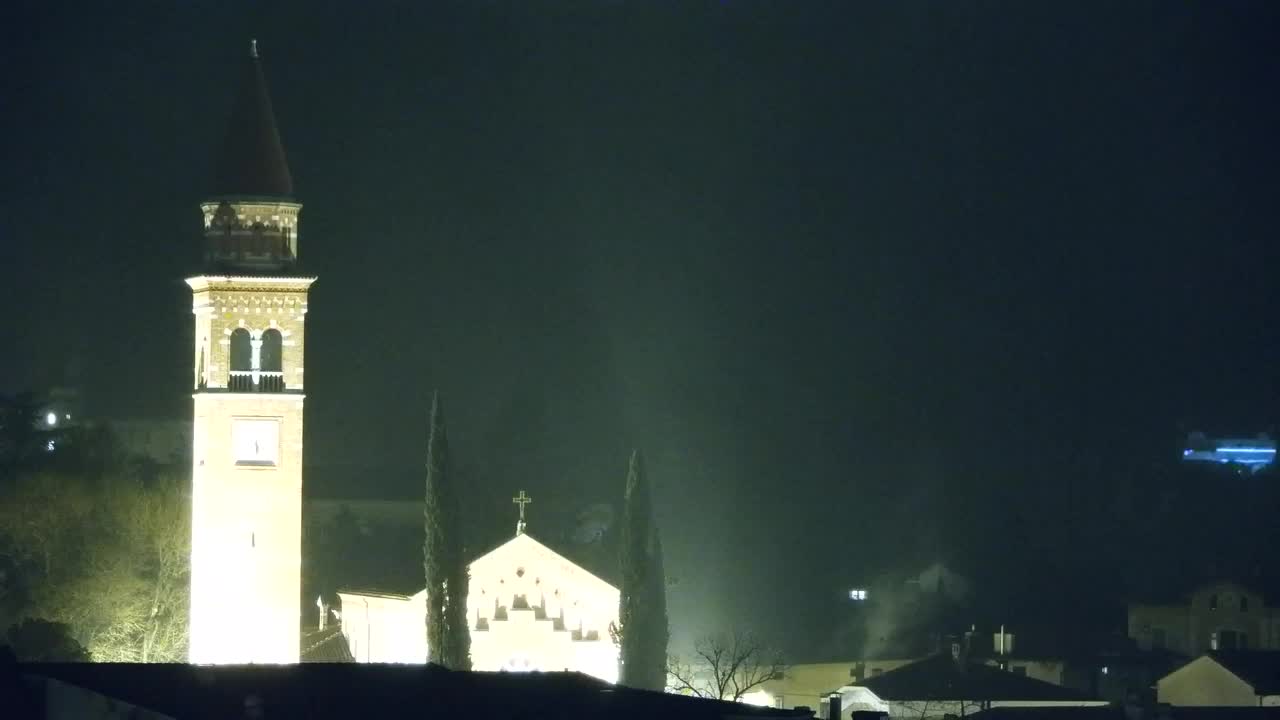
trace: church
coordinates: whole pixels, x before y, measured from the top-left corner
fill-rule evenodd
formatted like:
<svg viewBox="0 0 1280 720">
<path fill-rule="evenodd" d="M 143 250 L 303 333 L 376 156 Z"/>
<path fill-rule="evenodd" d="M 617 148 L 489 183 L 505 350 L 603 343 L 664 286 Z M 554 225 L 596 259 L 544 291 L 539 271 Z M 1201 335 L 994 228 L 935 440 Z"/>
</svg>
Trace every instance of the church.
<svg viewBox="0 0 1280 720">
<path fill-rule="evenodd" d="M 532 500 L 522 491 L 513 501 L 520 506 L 520 517 L 514 537 L 469 564 L 468 611 L 473 669 L 496 671 L 577 671 L 611 682 L 617 682 L 618 650 L 608 630 L 618 622 L 619 590 L 576 565 L 526 533 L 525 505 Z M 427 606 L 425 590 L 409 595 L 350 590 L 338 592 L 340 628 L 354 659 L 359 662 L 420 663 L 427 655 L 424 621 Z"/>
<path fill-rule="evenodd" d="M 302 633 L 302 566 L 304 351 L 309 289 L 316 279 L 298 270 L 300 205 L 297 201 L 255 40 L 244 61 L 226 140 L 219 154 L 213 193 L 201 204 L 205 245 L 203 273 L 189 278 L 195 319 L 193 374 L 191 603 L 189 661 L 194 664 L 293 664 L 316 642 Z M 468 607 L 473 668 L 492 671 L 574 670 L 615 683 L 619 653 L 610 633 L 619 611 L 619 590 L 566 559 L 526 532 L 525 508 L 531 499 L 522 491 L 515 499 L 520 515 L 513 538 L 471 562 Z M 348 591 L 339 594 L 340 632 L 350 656 L 364 663 L 422 663 L 426 662 L 425 590 L 412 595 Z M 321 607 L 322 625 L 331 612 Z"/>
</svg>

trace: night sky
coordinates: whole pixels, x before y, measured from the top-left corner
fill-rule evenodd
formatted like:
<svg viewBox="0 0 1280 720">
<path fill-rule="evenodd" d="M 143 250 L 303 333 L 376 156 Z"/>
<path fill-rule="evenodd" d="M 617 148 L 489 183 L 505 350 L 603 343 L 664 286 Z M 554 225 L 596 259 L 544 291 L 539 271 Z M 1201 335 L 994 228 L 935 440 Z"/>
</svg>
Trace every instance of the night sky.
<svg viewBox="0 0 1280 720">
<path fill-rule="evenodd" d="M 835 623 L 843 589 L 884 572 L 942 560 L 977 579 L 991 614 L 1102 612 L 1127 586 L 1114 562 L 1116 476 L 1132 477 L 1138 512 L 1159 493 L 1188 430 L 1254 435 L 1277 422 L 1276 258 L 1280 7 L 1274 3 L 954 2 L 215 2 L 19 3 L 0 10 L 3 145 L 0 179 L 0 390 L 44 389 L 77 365 L 91 415 L 185 417 L 190 413 L 191 295 L 181 279 L 199 270 L 200 212 L 249 37 L 257 38 L 302 211 L 300 257 L 315 283 L 308 317 L 307 482 L 310 495 L 403 498 L 420 496 L 430 391 L 443 393 L 475 545 L 488 545 L 514 521 L 509 497 L 522 487 L 532 495 L 530 532 L 556 540 L 584 505 L 619 501 L 630 448 L 646 451 L 668 558 L 674 636 L 730 621 L 771 633 L 802 655 Z M 1213 476 L 1177 501 L 1192 506 L 1229 492 L 1232 523 L 1274 500 L 1275 476 Z"/>
</svg>

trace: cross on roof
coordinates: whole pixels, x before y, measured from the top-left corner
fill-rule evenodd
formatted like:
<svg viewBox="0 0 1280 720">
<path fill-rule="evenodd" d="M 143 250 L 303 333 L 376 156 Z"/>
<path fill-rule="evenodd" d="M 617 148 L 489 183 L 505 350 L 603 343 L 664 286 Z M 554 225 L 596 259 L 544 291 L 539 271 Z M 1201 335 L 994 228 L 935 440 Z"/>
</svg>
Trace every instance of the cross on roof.
<svg viewBox="0 0 1280 720">
<path fill-rule="evenodd" d="M 517 496 L 512 498 L 512 502 L 518 505 L 519 509 L 519 518 L 517 526 L 517 535 L 524 533 L 526 523 L 525 520 L 525 506 L 533 501 L 522 488 Z"/>
</svg>

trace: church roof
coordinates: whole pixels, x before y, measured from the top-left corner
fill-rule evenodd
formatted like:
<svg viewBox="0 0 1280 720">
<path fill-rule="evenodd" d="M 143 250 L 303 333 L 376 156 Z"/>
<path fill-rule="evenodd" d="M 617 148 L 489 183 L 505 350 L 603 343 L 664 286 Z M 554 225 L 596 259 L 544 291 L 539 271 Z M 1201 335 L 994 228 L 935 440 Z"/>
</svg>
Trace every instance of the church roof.
<svg viewBox="0 0 1280 720">
<path fill-rule="evenodd" d="M 293 183 L 278 130 L 267 85 L 258 55 L 256 41 L 252 41 L 249 53 L 242 61 L 238 92 L 233 107 L 224 143 L 217 158 L 213 196 L 291 197 L 293 193 Z"/>
<path fill-rule="evenodd" d="M 408 599 L 423 589 L 424 585 L 421 565 L 395 563 L 374 576 L 367 572 L 368 568 L 374 567 L 374 563 L 366 563 L 363 567 L 367 570 L 358 577 L 347 578 L 345 583 L 337 589 L 337 593 L 399 599 Z M 542 543 L 526 533 L 521 533 L 482 554 L 467 564 L 470 567 L 502 554 L 505 550 L 522 546 L 531 546 L 541 553 L 570 565 L 591 581 L 616 592 L 618 587 L 587 569 L 580 564 Z"/>
<path fill-rule="evenodd" d="M 568 558 L 532 537 L 527 532 L 523 532 L 472 561 L 471 565 L 482 563 L 491 557 L 499 555 L 509 548 L 523 546 L 531 546 L 539 552 L 572 566 L 578 571 L 591 580 L 612 590 L 617 591 L 615 586 Z"/>
<path fill-rule="evenodd" d="M 309 662 L 330 663 L 344 663 L 355 662 L 339 622 L 326 628 L 313 631 L 304 631 L 300 638 L 300 661 L 305 663 Z"/>
</svg>

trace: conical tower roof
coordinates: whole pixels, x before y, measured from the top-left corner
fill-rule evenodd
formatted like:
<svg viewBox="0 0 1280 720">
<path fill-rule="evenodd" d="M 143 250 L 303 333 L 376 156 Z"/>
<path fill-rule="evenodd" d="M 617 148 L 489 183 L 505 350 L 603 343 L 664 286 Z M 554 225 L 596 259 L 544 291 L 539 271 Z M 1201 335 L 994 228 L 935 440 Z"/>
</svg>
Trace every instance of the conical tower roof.
<svg viewBox="0 0 1280 720">
<path fill-rule="evenodd" d="M 216 163 L 216 174 L 213 192 L 216 196 L 292 197 L 293 185 L 274 115 L 266 81 L 260 65 L 255 39 L 242 66 L 239 89 L 232 112 L 226 138 Z"/>
</svg>

